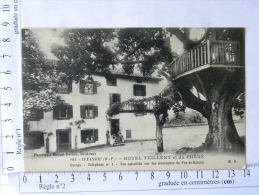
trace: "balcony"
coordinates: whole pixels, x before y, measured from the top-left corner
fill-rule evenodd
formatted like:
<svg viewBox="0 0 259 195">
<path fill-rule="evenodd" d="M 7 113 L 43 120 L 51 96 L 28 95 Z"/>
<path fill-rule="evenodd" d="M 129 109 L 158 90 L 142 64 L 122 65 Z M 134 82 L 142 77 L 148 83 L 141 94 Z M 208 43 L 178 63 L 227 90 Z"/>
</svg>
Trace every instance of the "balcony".
<svg viewBox="0 0 259 195">
<path fill-rule="evenodd" d="M 146 98 L 144 99 L 136 100 L 132 99 L 124 102 L 117 102 L 112 104 L 109 108 L 106 113 L 111 117 L 114 115 L 121 113 L 133 113 L 137 114 L 144 113 L 151 113 L 159 102 L 157 101 L 160 101 L 152 98 Z"/>
<path fill-rule="evenodd" d="M 209 41 L 203 43 L 184 53 L 174 60 L 169 66 L 169 72 L 174 80 L 189 74 L 211 67 L 240 68 L 244 68 L 244 63 L 242 63 L 243 59 L 243 53 L 241 50 L 240 42 L 236 41 L 211 41 L 207 40 Z"/>
</svg>

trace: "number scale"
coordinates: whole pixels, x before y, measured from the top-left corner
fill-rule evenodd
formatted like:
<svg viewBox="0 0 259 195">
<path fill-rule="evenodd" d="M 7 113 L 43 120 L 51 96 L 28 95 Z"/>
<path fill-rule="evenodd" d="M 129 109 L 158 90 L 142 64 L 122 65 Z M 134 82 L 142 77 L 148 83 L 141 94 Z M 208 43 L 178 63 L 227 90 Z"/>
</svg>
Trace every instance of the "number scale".
<svg viewBox="0 0 259 195">
<path fill-rule="evenodd" d="M 0 113 L 1 121 L 0 126 L 1 135 L 2 173 L 5 174 L 22 171 L 23 169 L 23 156 L 22 133 L 22 122 L 21 81 L 21 53 L 20 8 L 20 2 L 17 0 L 8 1 L 4 0 L 0 4 L 0 52 L 0 97 L 1 115 Z"/>
<path fill-rule="evenodd" d="M 110 191 L 163 190 L 192 189 L 225 188 L 254 188 L 255 195 L 259 193 L 259 164 L 254 164 L 248 165 L 246 170 L 214 170 L 192 171 L 156 171 L 116 172 L 73 172 L 25 173 L 23 172 L 22 121 L 21 85 L 17 85 L 17 81 L 21 81 L 21 64 L 20 8 L 20 1 L 16 0 L 9 1 L 7 0 L 2 0 L 0 4 L 0 44 L 1 48 L 0 53 L 0 89 L 1 95 L 0 102 L 1 110 L 0 114 L 1 122 L 0 130 L 1 132 L 2 166 L 2 173 L 6 174 L 15 172 L 19 172 L 20 193 L 43 192 L 97 192 Z"/>
<path fill-rule="evenodd" d="M 20 193 L 44 192 L 46 193 L 53 192 L 93 192 L 116 191 L 134 191 L 157 190 L 169 190 L 192 189 L 227 188 L 254 188 L 253 190 L 257 195 L 259 191 L 259 164 L 247 165 L 247 169 L 243 170 L 214 170 L 192 171 L 157 171 L 115 172 L 60 172 L 52 173 L 54 172 L 45 173 L 47 172 L 37 173 L 19 173 L 20 187 Z"/>
</svg>

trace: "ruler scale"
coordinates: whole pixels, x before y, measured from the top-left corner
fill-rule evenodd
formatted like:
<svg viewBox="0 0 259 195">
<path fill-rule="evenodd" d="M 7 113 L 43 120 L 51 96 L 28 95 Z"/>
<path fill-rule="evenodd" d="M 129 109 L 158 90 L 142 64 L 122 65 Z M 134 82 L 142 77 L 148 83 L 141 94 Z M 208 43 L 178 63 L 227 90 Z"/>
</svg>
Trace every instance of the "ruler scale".
<svg viewBox="0 0 259 195">
<path fill-rule="evenodd" d="M 63 172 L 21 173 L 19 174 L 20 188 L 20 193 L 45 192 L 94 192 L 117 191 L 135 191 L 158 190 L 169 190 L 192 189 L 226 188 L 254 188 L 255 192 L 259 192 L 259 164 L 247 165 L 247 169 L 243 170 L 214 170 L 192 171 L 157 171 L 115 172 Z"/>
<path fill-rule="evenodd" d="M 2 173 L 7 174 L 15 172 L 19 172 L 19 187 L 20 193 L 27 193 L 40 192 L 44 193 L 51 192 L 93 192 L 116 191 L 133 191 L 156 190 L 170 190 L 193 189 L 228 188 L 255 188 L 255 194 L 259 194 L 259 164 L 248 164 L 246 170 L 214 170 L 192 171 L 162 171 L 100 172 L 75 172 L 23 173 L 23 150 L 22 139 L 23 135 L 22 124 L 22 111 L 21 100 L 17 101 L 21 96 L 21 87 L 17 84 L 17 80 L 21 81 L 21 57 L 20 14 L 20 1 L 16 0 L 2 0 L 0 3 L 0 61 L 0 97 L 1 137 Z"/>
<path fill-rule="evenodd" d="M 10 1 L 4 0 L 0 2 L 0 11 L 1 15 L 0 22 L 0 44 L 1 48 L 0 53 L 0 92 L 1 96 L 0 100 L 1 112 L 1 128 L 2 168 L 3 174 L 18 172 L 23 170 L 23 164 L 22 123 L 21 84 L 19 84 L 21 80 L 21 54 L 20 15 L 20 2 L 17 0 Z"/>
</svg>

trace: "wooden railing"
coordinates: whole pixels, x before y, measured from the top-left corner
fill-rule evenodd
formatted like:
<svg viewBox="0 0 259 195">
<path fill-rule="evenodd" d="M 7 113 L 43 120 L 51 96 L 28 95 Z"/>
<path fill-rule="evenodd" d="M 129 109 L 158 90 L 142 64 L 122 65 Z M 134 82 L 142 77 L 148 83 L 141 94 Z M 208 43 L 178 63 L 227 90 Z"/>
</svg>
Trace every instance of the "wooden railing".
<svg viewBox="0 0 259 195">
<path fill-rule="evenodd" d="M 123 102 L 121 106 L 120 107 L 119 112 L 123 113 L 124 112 L 131 112 L 135 113 L 142 112 L 152 112 L 155 105 L 156 107 L 157 103 L 154 99 L 150 99 L 150 100 L 141 101 L 141 99 L 139 103 L 138 101 L 136 102 Z"/>
<path fill-rule="evenodd" d="M 197 68 L 206 65 L 228 65 L 243 66 L 243 65 L 240 61 L 240 43 L 237 41 L 210 41 L 208 40 L 207 42 L 203 43 L 184 53 L 177 58 L 168 66 L 170 74 L 174 78 L 186 72 Z"/>
</svg>

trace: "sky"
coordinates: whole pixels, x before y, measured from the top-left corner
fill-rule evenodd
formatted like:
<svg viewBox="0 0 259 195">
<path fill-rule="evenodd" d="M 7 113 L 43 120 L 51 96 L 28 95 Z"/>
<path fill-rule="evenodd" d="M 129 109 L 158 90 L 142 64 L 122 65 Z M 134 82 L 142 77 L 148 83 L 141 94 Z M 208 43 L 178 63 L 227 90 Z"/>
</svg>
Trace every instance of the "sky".
<svg viewBox="0 0 259 195">
<path fill-rule="evenodd" d="M 46 55 L 48 59 L 58 59 L 52 54 L 51 50 L 51 46 L 54 44 L 61 45 L 65 45 L 64 41 L 60 36 L 61 34 L 64 30 L 64 28 L 40 28 L 36 29 L 31 29 L 34 34 L 35 38 L 38 39 L 40 48 Z M 183 48 L 183 44 L 173 35 L 170 39 L 171 49 L 179 55 L 184 52 Z M 201 38 L 201 37 L 205 31 L 202 29 L 197 28 L 193 28 L 190 32 L 190 38 L 193 39 L 197 38 L 197 39 Z M 167 84 L 167 80 L 165 78 L 164 80 L 160 82 L 160 87 L 159 91 L 162 91 Z M 197 97 L 197 91 L 193 88 L 193 92 Z M 202 99 L 206 99 L 203 96 Z"/>
<path fill-rule="evenodd" d="M 54 44 L 62 45 L 64 42 L 60 35 L 63 31 L 65 29 L 61 28 L 57 28 L 53 29 L 49 28 L 40 28 L 36 29 L 31 29 L 34 34 L 35 38 L 38 39 L 40 48 L 46 55 L 48 59 L 58 59 L 52 54 L 51 50 L 51 46 Z"/>
<path fill-rule="evenodd" d="M 33 28 L 35 29 L 31 29 L 34 34 L 35 38 L 38 39 L 40 48 L 46 55 L 48 59 L 53 59 L 53 60 L 57 59 L 53 54 L 51 51 L 51 46 L 54 44 L 61 45 L 65 45 L 64 41 L 60 36 L 61 34 L 64 30 L 64 28 Z M 171 49 L 175 52 L 180 55 L 184 51 L 183 49 L 183 45 L 174 35 L 170 37 Z M 197 38 L 198 39 L 202 36 L 205 31 L 202 29 L 196 28 L 192 28 L 190 32 L 190 38 L 193 39 Z M 166 86 L 167 82 L 165 79 L 164 80 L 160 82 L 160 91 Z"/>
<path fill-rule="evenodd" d="M 56 59 L 56 58 L 51 52 L 51 46 L 54 44 L 64 44 L 64 42 L 60 35 L 63 31 L 65 29 L 61 28 L 54 28 L 56 29 L 50 28 L 40 28 L 36 29 L 31 29 L 35 36 L 39 41 L 39 44 L 42 50 L 47 56 L 50 59 Z M 172 50 L 179 54 L 181 54 L 183 51 L 183 44 L 173 35 L 170 39 Z M 191 38 L 197 38 L 201 37 L 204 32 L 204 30 L 202 29 L 192 29 L 190 35 Z"/>
</svg>

